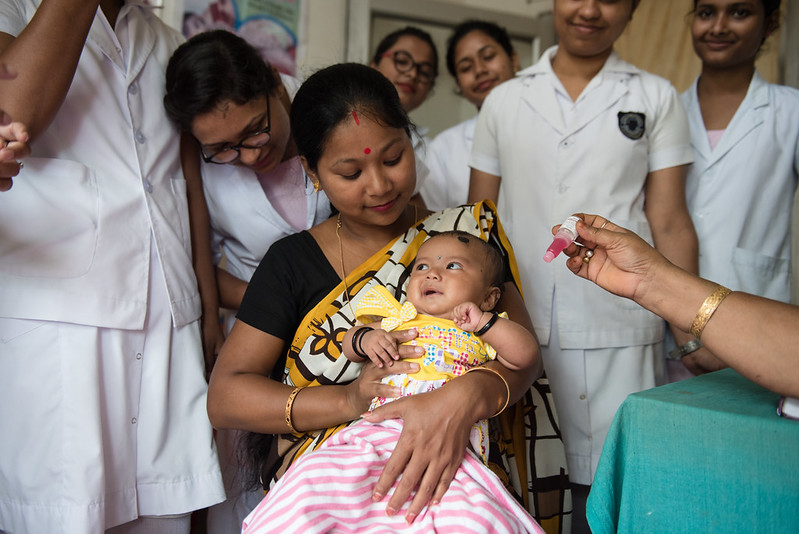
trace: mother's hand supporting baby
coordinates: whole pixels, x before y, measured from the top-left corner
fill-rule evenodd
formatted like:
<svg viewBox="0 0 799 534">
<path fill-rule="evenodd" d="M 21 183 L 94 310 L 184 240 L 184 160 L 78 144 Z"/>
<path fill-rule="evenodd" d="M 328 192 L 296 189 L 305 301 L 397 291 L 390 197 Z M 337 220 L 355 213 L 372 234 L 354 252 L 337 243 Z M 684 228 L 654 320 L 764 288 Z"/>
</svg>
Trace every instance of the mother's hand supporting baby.
<svg viewBox="0 0 799 534">
<path fill-rule="evenodd" d="M 373 363 L 366 361 L 357 379 L 345 386 L 347 393 L 347 399 L 353 413 L 357 414 L 353 419 L 358 417 L 366 411 L 375 397 L 395 398 L 401 395 L 401 388 L 382 383 L 381 380 L 385 377 L 392 374 L 410 374 L 418 372 L 420 366 L 416 363 L 399 360 L 393 363 L 391 367 L 385 366 L 379 367 Z M 419 355 L 405 350 L 399 352 L 401 358 L 414 357 Z"/>
<path fill-rule="evenodd" d="M 398 478 L 402 476 L 386 508 L 387 515 L 394 515 L 417 489 L 405 518 L 411 523 L 428 502 L 436 503 L 440 501 L 453 479 L 466 451 L 471 427 L 475 423 L 474 402 L 482 399 L 475 398 L 475 388 L 466 386 L 458 378 L 431 392 L 403 397 L 378 408 L 364 418 L 370 422 L 378 422 L 390 419 L 403 419 L 403 428 L 395 448 L 375 486 L 373 500 L 380 500 L 386 495 Z M 463 377 L 464 383 L 473 378 L 471 373 L 469 377 Z M 486 417 L 491 415 L 490 410 L 486 410 Z"/>
</svg>

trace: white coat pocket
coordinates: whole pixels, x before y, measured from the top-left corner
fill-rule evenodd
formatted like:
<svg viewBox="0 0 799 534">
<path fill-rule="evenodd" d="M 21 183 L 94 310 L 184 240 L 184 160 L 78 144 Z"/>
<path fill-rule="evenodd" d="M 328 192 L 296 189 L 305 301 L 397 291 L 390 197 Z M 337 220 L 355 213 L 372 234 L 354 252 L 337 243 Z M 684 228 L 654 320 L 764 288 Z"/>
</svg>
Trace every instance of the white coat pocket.
<svg viewBox="0 0 799 534">
<path fill-rule="evenodd" d="M 757 295 L 789 303 L 791 297 L 790 276 L 790 259 L 773 257 L 742 248 L 734 248 L 733 253 L 731 267 L 732 288 Z"/>
<path fill-rule="evenodd" d="M 32 157 L 25 160 L 25 167 L 15 179 L 13 189 L 0 194 L 0 272 L 9 275 L 24 277 L 74 278 L 88 273 L 95 256 L 98 235 L 99 194 L 94 173 L 84 165 L 71 161 Z"/>
</svg>

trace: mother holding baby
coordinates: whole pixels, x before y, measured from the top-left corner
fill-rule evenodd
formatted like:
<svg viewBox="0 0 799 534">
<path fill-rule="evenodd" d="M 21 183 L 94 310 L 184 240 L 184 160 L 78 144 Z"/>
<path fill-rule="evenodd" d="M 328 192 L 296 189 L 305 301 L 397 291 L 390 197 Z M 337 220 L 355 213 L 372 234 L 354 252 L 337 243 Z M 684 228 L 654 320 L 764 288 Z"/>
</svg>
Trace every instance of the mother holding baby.
<svg viewBox="0 0 799 534">
<path fill-rule="evenodd" d="M 311 76 L 299 90 L 291 107 L 291 128 L 304 167 L 315 188 L 326 193 L 337 214 L 308 230 L 280 240 L 270 248 L 251 280 L 234 325 L 211 376 L 208 398 L 209 415 L 214 426 L 252 431 L 249 450 L 266 489 L 281 476 L 295 459 L 319 446 L 339 430 L 359 419 L 375 396 L 385 396 L 390 390 L 379 382 L 384 375 L 414 371 L 414 364 L 400 360 L 390 368 L 355 364 L 341 354 L 341 342 L 346 331 L 355 324 L 354 308 L 361 293 L 376 285 L 386 286 L 402 302 L 411 261 L 422 243 L 431 235 L 457 228 L 499 246 L 508 263 L 504 294 L 498 308 L 532 332 L 530 321 L 522 301 L 514 255 L 491 204 L 479 203 L 432 214 L 408 204 L 416 183 L 415 162 L 410 134 L 413 127 L 400 105 L 395 88 L 378 72 L 365 66 L 348 64 L 331 66 Z M 500 445 L 492 446 L 498 471 L 512 471 L 506 484 L 542 524 L 558 527 L 568 495 L 563 452 L 557 429 L 551 428 L 548 417 L 552 411 L 547 384 L 529 385 L 542 374 L 539 361 L 515 372 L 494 361 L 486 364 L 498 373 L 468 373 L 436 391 L 399 399 L 374 411 L 369 420 L 402 419 L 402 433 L 373 490 L 374 500 L 385 501 L 386 516 L 412 522 L 432 503 L 442 502 L 462 460 L 473 424 L 496 413 L 509 399 L 512 405 L 494 424 Z M 561 480 L 549 494 L 534 477 Z M 399 343 L 414 338 L 413 331 L 394 332 Z M 401 347 L 401 356 L 413 356 L 412 347 Z M 525 429 L 535 429 L 532 436 L 525 436 Z"/>
</svg>

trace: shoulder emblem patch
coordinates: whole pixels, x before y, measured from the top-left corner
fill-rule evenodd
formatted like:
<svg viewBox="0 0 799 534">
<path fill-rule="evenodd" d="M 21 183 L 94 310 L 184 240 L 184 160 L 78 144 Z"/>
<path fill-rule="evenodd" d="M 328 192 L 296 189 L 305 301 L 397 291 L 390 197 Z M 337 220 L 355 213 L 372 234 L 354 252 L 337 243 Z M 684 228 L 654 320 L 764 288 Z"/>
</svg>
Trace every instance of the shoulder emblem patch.
<svg viewBox="0 0 799 534">
<path fill-rule="evenodd" d="M 645 134 L 645 114 L 638 112 L 618 112 L 618 123 L 620 131 L 627 137 L 634 140 L 640 139 Z"/>
</svg>

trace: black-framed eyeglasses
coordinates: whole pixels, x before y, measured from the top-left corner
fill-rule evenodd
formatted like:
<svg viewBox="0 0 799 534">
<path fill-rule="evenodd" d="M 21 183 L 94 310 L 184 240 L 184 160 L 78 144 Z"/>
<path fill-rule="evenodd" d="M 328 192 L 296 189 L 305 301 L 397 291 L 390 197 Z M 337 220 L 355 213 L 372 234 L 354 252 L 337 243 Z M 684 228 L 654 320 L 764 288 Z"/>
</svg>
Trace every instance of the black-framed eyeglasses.
<svg viewBox="0 0 799 534">
<path fill-rule="evenodd" d="M 419 63 L 415 62 L 410 54 L 403 50 L 398 50 L 392 53 L 387 52 L 383 54 L 383 57 L 391 57 L 395 68 L 398 72 L 405 73 L 410 71 L 415 68 L 418 76 L 424 83 L 431 83 L 435 80 L 436 74 L 436 69 L 430 62 L 423 62 Z"/>
<path fill-rule="evenodd" d="M 250 134 L 238 144 L 226 147 L 210 155 L 205 153 L 205 149 L 201 147 L 201 154 L 204 161 L 209 163 L 220 164 L 229 164 L 234 163 L 241 158 L 240 149 L 258 149 L 266 145 L 271 139 L 271 120 L 270 99 L 267 94 L 266 102 L 267 106 L 266 121 L 266 126 L 262 129 Z"/>
</svg>

